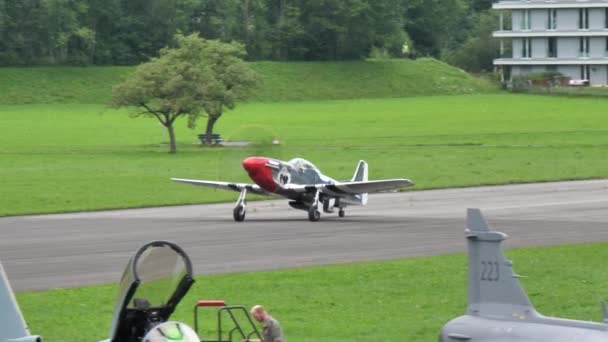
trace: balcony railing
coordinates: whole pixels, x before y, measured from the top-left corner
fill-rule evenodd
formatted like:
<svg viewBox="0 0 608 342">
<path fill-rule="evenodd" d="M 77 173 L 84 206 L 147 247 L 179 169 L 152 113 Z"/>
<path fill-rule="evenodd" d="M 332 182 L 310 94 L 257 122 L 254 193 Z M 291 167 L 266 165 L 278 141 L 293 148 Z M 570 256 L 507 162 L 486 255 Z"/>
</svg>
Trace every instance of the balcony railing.
<svg viewBox="0 0 608 342">
<path fill-rule="evenodd" d="M 608 2 L 604 0 L 499 0 L 501 1 L 493 0 L 493 8 L 498 9 L 507 9 L 530 8 L 579 8 L 602 7 L 608 7 Z"/>
</svg>

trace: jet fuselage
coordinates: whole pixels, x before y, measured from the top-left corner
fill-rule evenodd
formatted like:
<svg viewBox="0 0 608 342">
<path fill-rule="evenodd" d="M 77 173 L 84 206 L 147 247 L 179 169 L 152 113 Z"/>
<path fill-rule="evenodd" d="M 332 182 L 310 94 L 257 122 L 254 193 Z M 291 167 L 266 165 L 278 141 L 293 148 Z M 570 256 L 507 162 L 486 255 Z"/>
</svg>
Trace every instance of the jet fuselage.
<svg viewBox="0 0 608 342">
<path fill-rule="evenodd" d="M 468 341 L 475 342 L 505 342 L 509 341 L 526 342 L 608 342 L 608 325 L 592 322 L 585 322 L 543 317 L 537 321 L 499 320 L 466 315 L 450 321 L 442 330 L 439 341 L 444 342 Z"/>
</svg>

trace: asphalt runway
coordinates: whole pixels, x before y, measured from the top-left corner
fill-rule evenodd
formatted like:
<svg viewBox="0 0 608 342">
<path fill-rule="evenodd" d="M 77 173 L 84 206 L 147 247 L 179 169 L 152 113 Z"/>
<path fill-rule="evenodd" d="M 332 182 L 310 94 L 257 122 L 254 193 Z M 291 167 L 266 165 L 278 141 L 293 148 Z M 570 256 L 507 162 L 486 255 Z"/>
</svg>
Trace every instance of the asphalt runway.
<svg viewBox="0 0 608 342">
<path fill-rule="evenodd" d="M 245 223 L 235 223 L 232 219 L 233 204 L 202 205 L 0 218 L 0 258 L 13 285 L 16 290 L 36 290 L 113 282 L 118 280 L 128 259 L 140 245 L 150 240 L 163 239 L 178 242 L 191 256 L 196 274 L 203 274 L 263 270 L 323 264 L 329 264 L 441 254 L 466 251 L 463 233 L 466 207 L 480 207 L 493 227 L 508 234 L 507 247 L 548 245 L 584 242 L 608 241 L 608 180 L 599 180 L 453 189 L 372 195 L 368 207 L 349 207 L 346 218 L 340 219 L 336 214 L 323 216 L 321 223 L 308 222 L 306 212 L 290 209 L 285 201 L 250 202 Z"/>
</svg>

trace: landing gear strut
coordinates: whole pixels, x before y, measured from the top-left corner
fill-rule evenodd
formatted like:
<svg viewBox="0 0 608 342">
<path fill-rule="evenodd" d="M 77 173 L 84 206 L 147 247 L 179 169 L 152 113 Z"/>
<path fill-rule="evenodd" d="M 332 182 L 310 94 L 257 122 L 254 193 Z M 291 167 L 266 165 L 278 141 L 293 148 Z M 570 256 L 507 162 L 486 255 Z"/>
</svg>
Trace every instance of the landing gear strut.
<svg viewBox="0 0 608 342">
<path fill-rule="evenodd" d="M 237 201 L 236 206 L 233 211 L 233 216 L 235 221 L 238 222 L 242 222 L 245 220 L 246 212 L 246 197 L 247 189 L 243 188 L 240 193 L 239 197 Z"/>
<path fill-rule="evenodd" d="M 318 209 L 319 201 L 319 192 L 317 189 L 315 192 L 315 196 L 313 204 L 312 204 L 308 210 L 308 216 L 310 221 L 312 222 L 316 222 L 320 220 L 320 213 Z"/>
<path fill-rule="evenodd" d="M 338 216 L 341 218 L 345 217 L 345 212 L 343 208 L 340 208 L 339 213 L 338 211 Z"/>
</svg>

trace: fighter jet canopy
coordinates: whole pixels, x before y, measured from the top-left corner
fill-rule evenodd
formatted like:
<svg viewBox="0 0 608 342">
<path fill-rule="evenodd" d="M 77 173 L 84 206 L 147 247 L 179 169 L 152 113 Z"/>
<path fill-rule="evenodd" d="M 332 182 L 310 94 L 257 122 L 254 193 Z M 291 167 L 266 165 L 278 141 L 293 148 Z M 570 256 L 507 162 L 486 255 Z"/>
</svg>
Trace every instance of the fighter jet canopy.
<svg viewBox="0 0 608 342">
<path fill-rule="evenodd" d="M 155 241 L 142 246 L 129 261 L 121 279 L 119 290 L 110 333 L 112 342 L 127 342 L 139 340 L 151 329 L 161 323 L 166 322 L 179 302 L 187 292 L 194 281 L 192 277 L 192 268 L 190 260 L 183 250 L 178 246 L 172 243 L 164 241 Z"/>
</svg>

